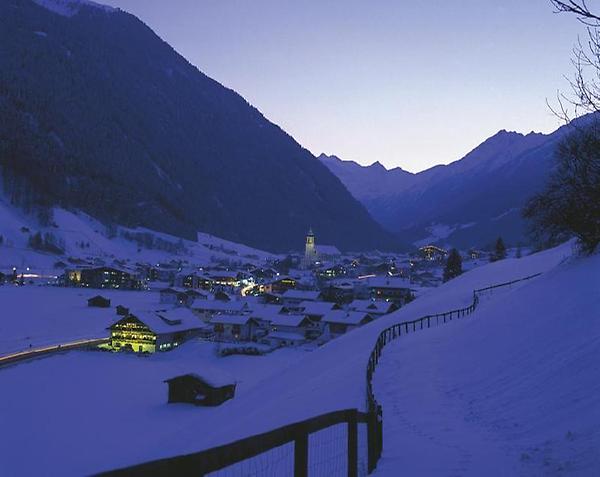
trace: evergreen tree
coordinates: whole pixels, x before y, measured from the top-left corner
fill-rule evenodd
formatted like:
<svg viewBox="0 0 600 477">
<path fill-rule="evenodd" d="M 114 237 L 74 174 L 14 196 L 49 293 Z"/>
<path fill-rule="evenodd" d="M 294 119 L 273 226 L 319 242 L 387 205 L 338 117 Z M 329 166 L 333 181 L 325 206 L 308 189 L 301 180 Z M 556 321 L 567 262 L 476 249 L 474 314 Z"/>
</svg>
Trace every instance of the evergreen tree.
<svg viewBox="0 0 600 477">
<path fill-rule="evenodd" d="M 458 276 L 463 273 L 462 266 L 462 259 L 457 249 L 453 248 L 449 254 L 443 274 L 443 278 L 444 282 L 452 279 Z"/>
<path fill-rule="evenodd" d="M 498 237 L 497 241 L 496 242 L 494 252 L 491 257 L 492 262 L 505 259 L 507 255 L 506 248 L 506 247 L 502 238 L 503 237 Z"/>
</svg>

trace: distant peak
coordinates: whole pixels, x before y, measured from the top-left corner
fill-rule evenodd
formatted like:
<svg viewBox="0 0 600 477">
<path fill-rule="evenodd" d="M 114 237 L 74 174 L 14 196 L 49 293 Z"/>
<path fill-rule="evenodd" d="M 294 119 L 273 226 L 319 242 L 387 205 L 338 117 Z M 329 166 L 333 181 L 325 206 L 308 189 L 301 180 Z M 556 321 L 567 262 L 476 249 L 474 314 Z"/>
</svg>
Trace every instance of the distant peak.
<svg viewBox="0 0 600 477">
<path fill-rule="evenodd" d="M 54 13 L 67 17 L 71 17 L 79 13 L 82 6 L 89 6 L 108 12 L 115 12 L 119 9 L 97 3 L 90 0 L 31 0 L 36 4 Z"/>
<path fill-rule="evenodd" d="M 378 161 L 374 161 L 376 162 L 372 163 L 370 167 L 378 168 L 382 169 L 387 170 L 387 169 L 383 164 Z"/>
</svg>

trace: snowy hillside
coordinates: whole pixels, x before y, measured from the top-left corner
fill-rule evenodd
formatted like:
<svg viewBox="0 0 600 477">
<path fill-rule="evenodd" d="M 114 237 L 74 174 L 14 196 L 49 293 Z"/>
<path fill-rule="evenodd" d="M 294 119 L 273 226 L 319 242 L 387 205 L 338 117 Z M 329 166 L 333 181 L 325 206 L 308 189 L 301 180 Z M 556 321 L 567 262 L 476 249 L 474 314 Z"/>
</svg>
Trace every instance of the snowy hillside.
<svg viewBox="0 0 600 477">
<path fill-rule="evenodd" d="M 516 289 L 497 293 L 483 299 L 474 319 L 461 320 L 450 325 L 403 338 L 387 348 L 375 378 L 375 391 L 384 409 L 384 452 L 376 475 L 397 476 L 400 468 L 407 475 L 446 475 L 450 473 L 466 476 L 547 475 L 595 475 L 600 467 L 600 375 L 597 364 L 600 353 L 600 255 L 584 259 L 575 259 Z"/>
<path fill-rule="evenodd" d="M 45 227 L 41 226 L 36 218 L 10 205 L 0 194 L 0 235 L 2 239 L 0 246 L 0 271 L 6 271 L 16 267 L 20 270 L 27 268 L 50 275 L 61 271 L 55 268 L 56 262 L 71 257 L 82 258 L 97 257 L 108 261 L 116 259 L 134 262 L 138 261 L 150 263 L 167 262 L 173 259 L 199 265 L 210 263 L 213 258 L 249 262 L 263 260 L 274 255 L 231 242 L 203 233 L 199 233 L 197 242 L 182 239 L 165 234 L 141 228 L 133 229 L 121 227 L 112 231 L 113 238 L 108 238 L 111 234 L 103 224 L 83 213 L 77 213 L 58 208 L 53 209 L 52 225 Z M 33 250 L 28 245 L 29 238 L 37 232 L 52 234 L 64 247 L 64 254 L 56 254 Z M 161 249 L 157 246 L 152 248 L 142 242 L 133 239 L 137 236 L 143 238 L 144 234 L 149 234 L 166 248 L 177 249 L 176 253 Z"/>
<path fill-rule="evenodd" d="M 598 270 L 598 258 L 573 260 L 562 264 L 571 254 L 571 244 L 566 244 L 555 249 L 520 259 L 509 259 L 477 268 L 424 295 L 395 313 L 377 320 L 295 360 L 273 367 L 259 379 L 249 381 L 241 395 L 217 408 L 203 410 L 166 406 L 163 368 L 155 376 L 149 368 L 143 372 L 146 392 L 135 392 L 136 381 L 130 381 L 133 370 L 129 365 L 115 366 L 115 362 L 137 363 L 146 359 L 108 354 L 68 354 L 62 357 L 44 359 L 0 370 L 0 385 L 12 387 L 16 382 L 34 382 L 39 374 L 62 373 L 65 368 L 85 376 L 90 373 L 109 376 L 110 388 L 105 384 L 93 385 L 93 392 L 59 378 L 43 385 L 54 397 L 53 417 L 62 425 L 39 427 L 35 441 L 28 446 L 36 457 L 25 463 L 12 451 L 30 440 L 30 434 L 22 423 L 22 419 L 43 419 L 46 409 L 34 409 L 13 392 L 0 397 L 0 408 L 10 410 L 11 419 L 3 424 L 9 439 L 1 443 L 2 461 L 16 474 L 34 473 L 41 468 L 60 466 L 65 475 L 80 475 L 210 447 L 329 411 L 354 407 L 363 408 L 365 400 L 365 365 L 379 331 L 393 323 L 469 304 L 474 288 L 518 278 L 538 272 L 545 272 L 543 276 L 510 292 L 516 293 L 523 289 L 523 298 L 530 295 L 524 291 L 532 288 L 537 291 L 530 296 L 540 298 L 547 286 L 555 299 L 582 303 L 577 310 L 590 312 L 598 297 L 588 290 L 566 286 L 565 282 Z M 122 398 L 127 400 L 139 420 L 152 428 L 152 432 L 141 432 L 128 426 L 119 432 L 133 432 L 131 439 L 135 446 L 113 446 L 114 429 L 97 426 L 93 434 L 82 432 L 77 419 L 71 419 L 73 410 L 81 407 L 77 403 L 85 399 L 88 422 L 98 422 L 122 408 Z M 556 319 L 561 308 L 557 306 L 556 313 L 538 314 L 527 300 L 518 305 L 507 294 L 494 297 L 463 326 L 501 326 L 507 319 L 504 313 L 497 317 L 484 315 L 493 306 L 512 307 L 519 311 L 518 320 L 510 329 L 525 323 Z M 212 367 L 216 363 L 192 352 L 188 356 L 187 345 L 176 351 L 183 361 L 177 365 L 201 370 L 204 363 Z M 438 339 L 458 340 L 458 325 L 436 330 Z M 569 340 L 588 335 L 590 330 L 584 323 L 570 329 Z M 69 326 L 77 317 L 69 318 L 58 312 L 54 327 Z M 489 334 L 486 343 L 499 352 L 507 346 L 506 338 L 492 347 Z M 76 462 L 68 458 L 74 451 L 87 457 Z M 551 327 L 528 327 L 542 334 Z M 152 426 L 157 420 L 168 425 Z M 44 442 L 57 443 L 49 449 Z M 519 341 L 525 344 L 533 342 L 529 339 Z M 563 283 L 561 293 L 555 292 Z M 573 321 L 580 315 L 570 315 Z M 399 349 L 406 344 L 397 342 Z M 163 360 L 162 355 L 151 359 Z M 540 339 L 541 345 L 550 343 Z M 571 395 L 565 390 L 565 399 Z M 91 315 L 81 319 L 94 319 Z M 579 379 L 589 379 L 582 374 Z"/>
</svg>

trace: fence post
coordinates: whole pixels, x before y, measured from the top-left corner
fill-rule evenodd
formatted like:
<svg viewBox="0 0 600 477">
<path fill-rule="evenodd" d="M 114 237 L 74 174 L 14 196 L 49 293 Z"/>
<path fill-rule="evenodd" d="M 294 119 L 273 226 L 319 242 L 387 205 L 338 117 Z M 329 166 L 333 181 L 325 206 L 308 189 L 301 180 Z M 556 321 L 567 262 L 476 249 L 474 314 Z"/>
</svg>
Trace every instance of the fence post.
<svg viewBox="0 0 600 477">
<path fill-rule="evenodd" d="M 307 477 L 308 473 L 308 435 L 305 431 L 300 436 L 296 437 L 294 447 L 294 477 Z"/>
<path fill-rule="evenodd" d="M 367 430 L 368 452 L 368 473 L 370 474 L 375 469 L 377 461 L 376 454 L 376 428 L 375 430 L 376 422 L 376 416 L 374 408 L 370 408 L 369 413 L 367 419 Z"/>
<path fill-rule="evenodd" d="M 348 447 L 347 451 L 348 455 L 348 477 L 357 477 L 358 473 L 358 427 L 356 410 L 353 410 L 349 416 L 348 425 Z"/>
</svg>

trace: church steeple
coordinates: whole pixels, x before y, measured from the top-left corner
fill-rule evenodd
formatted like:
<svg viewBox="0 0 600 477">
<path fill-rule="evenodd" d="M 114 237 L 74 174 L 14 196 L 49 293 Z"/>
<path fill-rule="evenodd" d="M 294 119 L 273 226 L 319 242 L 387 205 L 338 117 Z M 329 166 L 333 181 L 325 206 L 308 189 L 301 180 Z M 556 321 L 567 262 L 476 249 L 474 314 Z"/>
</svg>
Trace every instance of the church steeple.
<svg viewBox="0 0 600 477">
<path fill-rule="evenodd" d="M 305 267 L 309 267 L 313 264 L 316 258 L 315 236 L 311 226 L 306 236 L 305 247 L 305 252 L 304 263 Z"/>
</svg>

